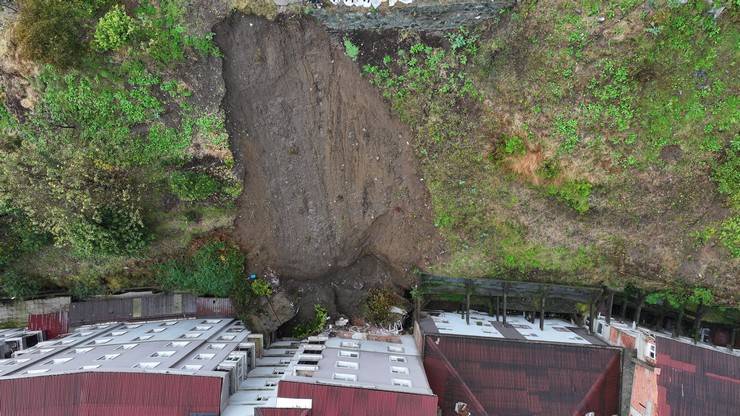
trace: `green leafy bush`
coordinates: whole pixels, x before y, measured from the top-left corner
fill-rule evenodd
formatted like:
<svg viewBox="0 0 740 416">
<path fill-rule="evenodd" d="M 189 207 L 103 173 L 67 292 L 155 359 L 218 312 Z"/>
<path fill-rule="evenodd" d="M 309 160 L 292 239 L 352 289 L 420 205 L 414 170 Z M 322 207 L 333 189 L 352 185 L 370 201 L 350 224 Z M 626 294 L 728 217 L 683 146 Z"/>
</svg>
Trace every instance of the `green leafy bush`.
<svg viewBox="0 0 740 416">
<path fill-rule="evenodd" d="M 22 276 L 14 271 L 5 271 L 0 277 L 0 287 L 5 295 L 11 298 L 22 299 L 28 299 L 39 294 L 41 286 L 37 279 L 26 276 Z"/>
<path fill-rule="evenodd" d="M 589 182 L 583 181 L 569 181 L 559 186 L 552 185 L 547 188 L 548 194 L 556 197 L 564 202 L 579 213 L 585 213 L 590 209 L 589 200 L 593 186 Z"/>
<path fill-rule="evenodd" d="M 88 272 L 89 273 L 84 273 L 73 278 L 70 286 L 69 287 L 69 294 L 76 300 L 84 300 L 99 294 L 103 293 L 103 286 L 98 275 Z"/>
<path fill-rule="evenodd" d="M 177 197 L 184 201 L 198 201 L 206 199 L 219 191 L 219 185 L 218 181 L 205 173 L 195 172 L 174 172 L 171 176 L 170 181 L 170 185 L 173 192 Z"/>
<path fill-rule="evenodd" d="M 243 280 L 244 266 L 245 259 L 237 247 L 225 242 L 215 241 L 204 245 L 188 258 L 168 261 L 161 264 L 155 270 L 156 279 L 162 287 L 168 290 L 183 290 L 199 295 L 207 295 L 223 297 L 228 297 L 238 285 L 239 279 Z"/>
<path fill-rule="evenodd" d="M 380 325 L 387 325 L 393 322 L 394 318 L 393 314 L 390 312 L 390 308 L 395 305 L 396 300 L 394 294 L 388 289 L 375 288 L 370 290 L 367 298 L 365 302 L 366 318 L 371 322 Z"/>
<path fill-rule="evenodd" d="M 49 63 L 63 68 L 77 64 L 87 52 L 86 35 L 90 29 L 91 19 L 110 1 L 102 0 L 23 0 L 21 4 L 20 15 L 14 34 L 24 58 L 41 63 Z"/>
<path fill-rule="evenodd" d="M 251 290 L 254 295 L 268 297 L 272 295 L 272 288 L 268 282 L 262 279 L 255 279 L 251 284 Z"/>
<path fill-rule="evenodd" d="M 94 36 L 95 46 L 102 51 L 116 50 L 122 47 L 128 42 L 136 27 L 133 18 L 128 15 L 121 5 L 114 5 L 98 22 Z"/>
<path fill-rule="evenodd" d="M 523 140 L 519 137 L 515 136 L 509 136 L 505 138 L 504 144 L 504 148 L 503 150 L 505 154 L 510 155 L 523 155 L 526 151 L 526 147 Z"/>
<path fill-rule="evenodd" d="M 300 324 L 295 327 L 293 331 L 293 336 L 298 339 L 303 339 L 321 332 L 324 328 L 327 320 L 329 319 L 327 310 L 322 306 L 317 303 L 314 307 L 314 317 L 312 321 Z"/>
<path fill-rule="evenodd" d="M 359 55 L 359 47 L 352 42 L 349 38 L 345 37 L 343 41 L 345 49 L 345 52 L 348 57 L 354 61 L 356 61 Z"/>
</svg>

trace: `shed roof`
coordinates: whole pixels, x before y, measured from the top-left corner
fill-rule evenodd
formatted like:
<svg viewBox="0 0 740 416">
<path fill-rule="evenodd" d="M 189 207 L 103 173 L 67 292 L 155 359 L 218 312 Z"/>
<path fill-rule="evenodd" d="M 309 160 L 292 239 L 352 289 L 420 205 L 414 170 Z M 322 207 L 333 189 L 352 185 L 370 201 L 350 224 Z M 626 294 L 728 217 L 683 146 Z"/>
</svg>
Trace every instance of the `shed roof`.
<svg viewBox="0 0 740 416">
<path fill-rule="evenodd" d="M 734 355 L 700 347 L 664 337 L 656 336 L 657 366 L 661 369 L 658 378 L 658 408 L 660 414 L 668 416 L 687 415 L 726 415 L 737 414 L 740 408 L 740 358 Z"/>
<path fill-rule="evenodd" d="M 439 397 L 443 415 L 453 415 L 454 402 L 467 401 L 475 410 L 477 402 L 486 412 L 477 411 L 473 414 L 511 416 L 560 415 L 584 414 L 593 410 L 598 415 L 619 414 L 621 350 L 608 347 L 529 342 L 501 339 L 439 335 L 426 336 L 425 365 L 432 388 Z"/>
</svg>

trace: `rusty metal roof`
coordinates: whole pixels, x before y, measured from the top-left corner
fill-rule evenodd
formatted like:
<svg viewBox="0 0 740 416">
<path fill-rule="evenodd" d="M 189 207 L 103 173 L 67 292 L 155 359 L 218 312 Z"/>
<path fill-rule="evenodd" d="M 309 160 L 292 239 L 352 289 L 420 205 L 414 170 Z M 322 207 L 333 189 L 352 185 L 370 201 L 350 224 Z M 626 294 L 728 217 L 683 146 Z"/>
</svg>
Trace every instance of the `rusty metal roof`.
<svg viewBox="0 0 740 416">
<path fill-rule="evenodd" d="M 660 370 L 658 377 L 658 409 L 661 416 L 720 415 L 731 415 L 740 413 L 740 358 L 733 355 L 663 337 L 656 337 L 657 366 Z"/>
<path fill-rule="evenodd" d="M 458 401 L 469 402 L 475 415 L 506 416 L 563 415 L 584 414 L 592 411 L 599 415 L 619 414 L 621 350 L 608 347 L 558 344 L 456 336 L 432 335 L 426 337 L 425 364 L 431 386 L 438 396 L 443 415 L 454 415 L 452 406 Z M 480 405 L 484 411 L 474 409 Z"/>
</svg>

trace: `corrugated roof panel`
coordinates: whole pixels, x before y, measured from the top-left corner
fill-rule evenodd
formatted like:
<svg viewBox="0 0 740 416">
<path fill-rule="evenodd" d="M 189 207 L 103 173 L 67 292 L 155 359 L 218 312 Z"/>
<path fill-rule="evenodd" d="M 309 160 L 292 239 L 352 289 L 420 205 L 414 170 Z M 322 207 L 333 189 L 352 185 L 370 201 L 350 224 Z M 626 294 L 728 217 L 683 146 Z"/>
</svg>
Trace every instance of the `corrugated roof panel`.
<svg viewBox="0 0 740 416">
<path fill-rule="evenodd" d="M 216 414 L 220 412 L 222 384 L 223 379 L 219 377 L 147 373 L 97 372 L 80 372 L 82 373 L 17 378 L 0 380 L 0 416 L 26 416 L 30 415 L 61 416 L 71 415 L 82 416 L 104 415 L 109 416 L 180 416 L 195 413 L 209 413 Z"/>
<path fill-rule="evenodd" d="M 610 415 L 619 413 L 621 350 L 599 347 L 527 342 L 480 338 L 436 335 L 426 338 L 435 345 L 426 350 L 426 355 L 437 349 L 457 372 L 464 383 L 490 416 L 572 415 L 583 407 L 584 413 L 594 411 L 598 415 Z M 451 391 L 437 391 L 433 385 L 443 407 L 443 415 L 452 415 L 448 404 L 471 399 L 468 397 L 447 397 Z M 437 379 L 436 368 L 427 368 L 429 380 Z"/>
<path fill-rule="evenodd" d="M 311 414 L 325 416 L 374 416 L 393 415 L 416 416 L 436 416 L 437 396 L 395 392 L 361 388 L 306 383 L 283 380 L 278 384 L 278 397 L 312 399 L 313 403 Z"/>
<path fill-rule="evenodd" d="M 731 415 L 740 413 L 740 357 L 662 337 L 656 337 L 657 365 L 661 373 L 657 376 L 658 388 L 658 409 L 661 416 L 718 415 Z"/>
</svg>

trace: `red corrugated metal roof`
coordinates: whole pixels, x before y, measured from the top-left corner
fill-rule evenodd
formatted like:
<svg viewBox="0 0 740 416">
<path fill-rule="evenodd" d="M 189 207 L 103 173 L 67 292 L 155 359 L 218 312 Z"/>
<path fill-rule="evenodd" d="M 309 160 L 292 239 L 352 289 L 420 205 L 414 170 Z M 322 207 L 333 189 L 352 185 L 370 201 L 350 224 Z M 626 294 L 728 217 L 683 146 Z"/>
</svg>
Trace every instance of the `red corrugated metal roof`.
<svg viewBox="0 0 740 416">
<path fill-rule="evenodd" d="M 69 322 L 68 311 L 64 310 L 59 310 L 61 311 L 43 314 L 28 314 L 28 320 L 27 327 L 32 330 L 39 330 L 44 331 L 45 339 L 53 339 L 62 334 L 69 332 Z"/>
<path fill-rule="evenodd" d="M 740 413 L 740 357 L 662 337 L 656 337 L 657 367 L 661 370 L 657 377 L 658 387 L 658 411 L 661 416 L 726 415 L 734 415 Z"/>
<path fill-rule="evenodd" d="M 435 343 L 434 347 L 425 350 L 425 364 L 430 363 L 426 355 L 439 350 L 477 400 L 485 409 L 485 414 L 492 416 L 517 416 L 550 415 L 554 416 L 579 415 L 593 411 L 598 416 L 619 414 L 621 350 L 610 348 L 501 340 L 469 337 L 443 336 L 429 336 L 427 343 Z M 465 393 L 460 397 L 446 397 L 450 394 L 459 394 L 463 388 L 449 389 L 449 380 L 445 390 L 435 390 L 437 380 L 446 376 L 438 376 L 439 367 L 431 365 L 426 370 L 434 391 L 438 394 L 444 415 L 453 415 L 450 405 L 456 402 L 470 400 Z"/>
<path fill-rule="evenodd" d="M 255 408 L 255 416 L 311 416 L 310 410 L 305 409 L 297 409 L 275 408 Z"/>
<path fill-rule="evenodd" d="M 217 377 L 148 373 L 90 372 L 70 374 L 28 377 L 9 379 L 0 379 L 0 416 L 66 416 L 70 415 L 81 416 L 181 416 L 193 413 L 209 413 L 216 414 L 220 413 L 222 378 Z"/>
<path fill-rule="evenodd" d="M 437 416 L 437 397 L 432 395 L 426 395 L 376 390 L 371 389 L 297 382 L 291 381 L 281 381 L 278 386 L 278 397 L 312 399 L 313 403 L 311 414 L 319 416 L 390 416 L 394 415 L 413 416 Z"/>
<path fill-rule="evenodd" d="M 464 382 L 456 371 L 439 350 L 435 343 L 430 338 L 426 338 L 424 365 L 431 388 L 438 395 L 439 407 L 442 409 L 443 415 L 454 415 L 453 411 L 456 403 L 459 402 L 467 403 L 471 412 L 475 415 L 485 415 L 486 413 L 482 405 Z"/>
</svg>

